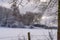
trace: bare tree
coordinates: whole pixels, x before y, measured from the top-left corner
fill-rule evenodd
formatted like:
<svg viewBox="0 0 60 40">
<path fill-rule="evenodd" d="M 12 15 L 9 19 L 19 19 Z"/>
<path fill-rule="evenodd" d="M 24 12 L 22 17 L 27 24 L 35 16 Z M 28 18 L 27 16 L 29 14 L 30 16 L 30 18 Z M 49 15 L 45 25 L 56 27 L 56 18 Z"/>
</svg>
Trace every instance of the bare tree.
<svg viewBox="0 0 60 40">
<path fill-rule="evenodd" d="M 50 40 L 54 40 L 53 39 L 52 35 L 53 36 L 50 31 L 49 34 Z"/>
<path fill-rule="evenodd" d="M 40 22 L 40 20 L 42 16 L 42 14 L 38 13 L 29 12 L 25 12 L 27 13 L 23 15 L 21 21 L 26 25 L 30 25 L 35 23 L 35 22 L 39 24 Z"/>
<path fill-rule="evenodd" d="M 18 7 L 17 4 L 18 0 L 14 0 L 10 3 L 12 3 L 12 6 L 11 7 L 13 11 L 13 16 L 15 16 L 16 20 L 21 21 L 22 17 L 21 13 L 20 15 L 19 5 L 23 6 L 22 7 L 26 5 L 22 5 L 23 0 L 22 0 L 18 3 Z M 28 1 L 29 1 L 30 0 L 28 0 Z"/>
<path fill-rule="evenodd" d="M 26 12 L 26 14 L 24 14 L 22 18 L 22 22 L 26 25 L 28 25 L 32 24 L 34 18 L 34 14 L 31 12 Z"/>
</svg>

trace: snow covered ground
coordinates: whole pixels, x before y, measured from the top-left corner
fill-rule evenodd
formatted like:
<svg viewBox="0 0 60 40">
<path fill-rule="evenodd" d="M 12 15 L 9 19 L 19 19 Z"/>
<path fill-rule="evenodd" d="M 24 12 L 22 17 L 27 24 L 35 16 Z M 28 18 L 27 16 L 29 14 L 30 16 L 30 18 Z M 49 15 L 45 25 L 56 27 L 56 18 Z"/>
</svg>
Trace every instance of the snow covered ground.
<svg viewBox="0 0 60 40">
<path fill-rule="evenodd" d="M 51 29 L 53 30 L 43 29 L 27 29 L 15 28 L 0 28 L 0 40 L 28 40 L 28 38 L 27 33 L 30 32 L 31 38 L 31 40 L 51 40 L 49 34 L 50 31 L 52 38 L 53 36 L 53 40 L 57 40 L 57 30 Z"/>
</svg>

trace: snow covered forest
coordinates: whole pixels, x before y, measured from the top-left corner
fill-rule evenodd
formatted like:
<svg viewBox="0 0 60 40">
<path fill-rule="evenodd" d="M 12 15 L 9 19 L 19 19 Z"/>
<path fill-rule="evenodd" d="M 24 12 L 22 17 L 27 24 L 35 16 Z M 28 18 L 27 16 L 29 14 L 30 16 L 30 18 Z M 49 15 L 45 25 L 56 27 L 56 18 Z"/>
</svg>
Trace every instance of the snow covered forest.
<svg viewBox="0 0 60 40">
<path fill-rule="evenodd" d="M 58 17 L 57 19 L 58 15 L 57 17 L 58 13 L 58 7 L 57 9 L 58 5 L 58 1 L 56 0 L 42 0 L 44 1 L 40 0 L 0 0 L 0 26 L 3 27 L 12 27 L 25 28 L 24 26 L 28 26 L 37 24 L 41 25 L 45 25 L 49 27 L 57 27 L 58 25 L 57 21 Z"/>
<path fill-rule="evenodd" d="M 58 0 L 0 0 L 0 40 L 28 40 L 28 36 L 27 33 L 30 32 L 30 34 L 31 40 L 57 40 L 57 34 L 58 30 L 57 32 L 58 24 Z"/>
</svg>

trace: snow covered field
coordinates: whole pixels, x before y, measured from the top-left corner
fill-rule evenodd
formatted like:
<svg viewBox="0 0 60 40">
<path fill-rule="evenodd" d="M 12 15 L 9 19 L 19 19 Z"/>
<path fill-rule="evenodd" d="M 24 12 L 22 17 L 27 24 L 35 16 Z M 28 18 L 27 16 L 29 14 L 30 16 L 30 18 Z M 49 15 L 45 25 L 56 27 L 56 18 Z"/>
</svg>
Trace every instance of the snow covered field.
<svg viewBox="0 0 60 40">
<path fill-rule="evenodd" d="M 30 32 L 31 38 L 31 40 L 51 40 L 49 34 L 50 31 L 52 38 L 53 36 L 53 40 L 57 40 L 57 30 L 56 29 L 54 30 L 55 29 L 50 30 L 46 29 L 26 29 L 14 28 L 0 28 L 0 40 L 28 40 L 28 38 L 27 33 Z"/>
</svg>

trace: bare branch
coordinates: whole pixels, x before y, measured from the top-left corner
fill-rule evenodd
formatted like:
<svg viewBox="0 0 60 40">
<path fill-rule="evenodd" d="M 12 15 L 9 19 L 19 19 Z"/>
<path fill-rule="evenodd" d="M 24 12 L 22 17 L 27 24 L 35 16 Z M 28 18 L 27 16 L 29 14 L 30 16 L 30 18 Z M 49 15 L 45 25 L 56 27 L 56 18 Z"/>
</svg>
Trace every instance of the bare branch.
<svg viewBox="0 0 60 40">
<path fill-rule="evenodd" d="M 50 32 L 49 31 L 49 36 L 51 40 L 53 40 L 53 38 Z"/>
<path fill-rule="evenodd" d="M 21 0 L 19 4 L 18 3 L 18 7 L 19 5 L 24 6 L 21 4 L 23 0 Z"/>
</svg>

